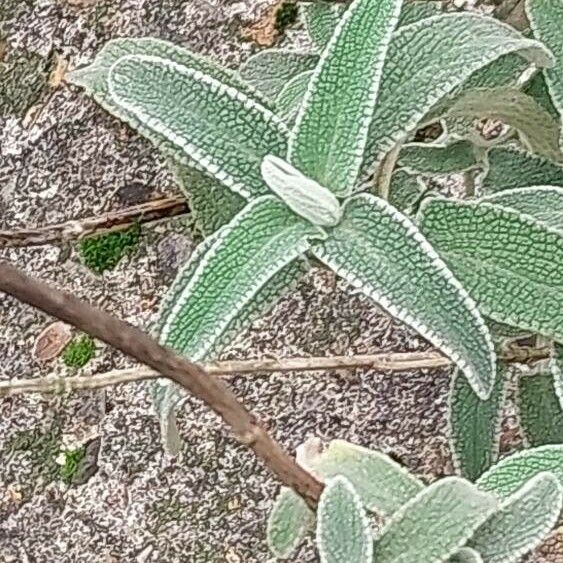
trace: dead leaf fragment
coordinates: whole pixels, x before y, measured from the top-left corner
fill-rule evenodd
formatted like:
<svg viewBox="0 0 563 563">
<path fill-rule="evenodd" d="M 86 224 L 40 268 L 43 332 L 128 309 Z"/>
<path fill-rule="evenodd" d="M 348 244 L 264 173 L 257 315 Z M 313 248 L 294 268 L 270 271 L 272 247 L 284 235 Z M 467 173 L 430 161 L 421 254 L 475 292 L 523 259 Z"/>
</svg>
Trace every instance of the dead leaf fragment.
<svg viewBox="0 0 563 563">
<path fill-rule="evenodd" d="M 285 0 L 277 0 L 273 5 L 268 8 L 258 20 L 248 27 L 243 28 L 242 33 L 242 37 L 246 40 L 252 41 L 263 47 L 271 47 L 279 37 L 279 32 L 276 27 L 276 16 L 277 12 Z"/>
<path fill-rule="evenodd" d="M 48 81 L 49 86 L 54 89 L 60 86 L 60 85 L 64 79 L 66 72 L 68 68 L 68 62 L 60 55 L 56 53 L 54 63 L 54 67 L 49 76 Z"/>
<path fill-rule="evenodd" d="M 33 356 L 40 361 L 48 361 L 58 356 L 69 342 L 72 337 L 72 332 L 70 326 L 62 322 L 58 321 L 45 328 L 37 338 L 34 345 Z"/>
</svg>

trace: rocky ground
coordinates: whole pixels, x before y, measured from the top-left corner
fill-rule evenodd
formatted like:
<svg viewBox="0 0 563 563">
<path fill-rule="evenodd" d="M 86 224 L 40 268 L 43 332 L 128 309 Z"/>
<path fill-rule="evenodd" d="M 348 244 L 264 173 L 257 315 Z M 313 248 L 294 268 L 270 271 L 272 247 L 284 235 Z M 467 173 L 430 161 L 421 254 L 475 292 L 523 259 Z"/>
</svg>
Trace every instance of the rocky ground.
<svg viewBox="0 0 563 563">
<path fill-rule="evenodd" d="M 235 443 L 219 420 L 198 402 L 189 398 L 180 415 L 180 430 L 186 444 L 178 459 L 163 454 L 146 386 L 135 384 L 107 390 L 60 396 L 27 396 L 0 400 L 0 562 L 122 563 L 131 562 L 262 562 L 269 559 L 264 539 L 265 522 L 277 484 L 252 455 Z M 105 42 L 113 37 L 149 35 L 169 39 L 235 67 L 258 46 L 242 39 L 243 30 L 261 19 L 272 1 L 263 0 L 1 0 L 0 58 L 8 70 L 0 75 L 0 230 L 43 225 L 96 214 L 178 191 L 164 163 L 150 145 L 60 79 L 65 69 L 88 63 Z M 445 431 L 445 406 L 449 375 L 447 370 L 388 375 L 366 371 L 232 378 L 229 382 L 238 395 L 264 422 L 290 451 L 310 435 L 326 440 L 340 438 L 387 451 L 430 480 L 453 472 Z M 421 350 L 428 345 L 325 271 L 314 270 L 265 318 L 255 323 L 224 355 L 231 358 Z M 147 327 L 174 273 L 196 245 L 185 218 L 143 228 L 139 246 L 114 269 L 98 276 L 81 263 L 74 243 L 23 249 L 0 249 L 0 256 L 134 324 Z M 53 320 L 5 297 L 0 302 L 0 378 L 76 374 L 59 358 L 41 362 L 33 352 L 37 337 Z M 90 375 L 131 364 L 128 359 L 97 343 L 94 358 L 80 373 Z M 80 445 L 85 453 L 69 481 L 62 478 L 60 453 Z M 511 409 L 507 410 L 505 448 L 519 444 Z M 545 549 L 529 559 L 537 563 L 560 562 Z M 316 561 L 310 546 L 304 546 L 296 561 Z M 300 41 L 299 23 L 282 40 L 288 43 Z"/>
</svg>

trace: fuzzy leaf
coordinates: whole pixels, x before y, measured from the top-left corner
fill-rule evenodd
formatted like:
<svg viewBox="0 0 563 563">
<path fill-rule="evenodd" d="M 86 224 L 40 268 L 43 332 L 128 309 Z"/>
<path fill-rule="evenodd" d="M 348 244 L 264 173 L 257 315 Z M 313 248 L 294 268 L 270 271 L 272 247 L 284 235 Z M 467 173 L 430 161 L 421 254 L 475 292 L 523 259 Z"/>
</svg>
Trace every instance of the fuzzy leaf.
<svg viewBox="0 0 563 563">
<path fill-rule="evenodd" d="M 553 103 L 543 72 L 537 72 L 524 86 L 522 91 L 534 98 L 550 115 L 556 119 L 559 119 L 559 114 Z"/>
<path fill-rule="evenodd" d="M 363 508 L 361 500 L 351 483 L 343 477 L 337 477 L 328 481 L 319 501 L 317 520 L 317 543 L 321 563 L 371 563 L 373 547 L 373 541 L 368 518 Z"/>
<path fill-rule="evenodd" d="M 467 13 L 436 16 L 401 28 L 395 33 L 389 49 L 383 73 L 381 87 L 370 130 L 362 177 L 369 177 L 387 152 L 417 127 L 424 116 L 442 100 L 468 79 L 473 73 L 505 55 L 518 53 L 542 66 L 550 63 L 549 54 L 540 43 L 527 39 L 510 27 L 490 18 Z"/>
<path fill-rule="evenodd" d="M 399 154 L 397 166 L 406 170 L 412 173 L 429 174 L 453 174 L 462 172 L 472 167 L 476 166 L 477 162 L 472 143 L 465 141 L 458 141 L 452 143 L 443 145 L 423 143 L 410 143 L 403 146 Z"/>
<path fill-rule="evenodd" d="M 463 547 L 455 554 L 449 559 L 449 563 L 483 563 L 483 560 L 478 552 L 471 548 Z"/>
<path fill-rule="evenodd" d="M 304 174 L 339 195 L 346 195 L 354 187 L 360 168 L 372 115 L 376 102 L 383 65 L 392 34 L 398 20 L 402 0 L 354 0 L 345 13 L 322 55 L 310 82 L 290 137 L 288 157 L 290 162 Z"/>
<path fill-rule="evenodd" d="M 524 555 L 540 545 L 556 523 L 560 514 L 563 502 L 563 489 L 553 474 L 549 473 L 540 473 L 531 479 L 521 488 L 503 501 L 499 509 L 483 524 L 476 531 L 468 544 L 480 553 L 485 563 L 516 563 Z"/>
<path fill-rule="evenodd" d="M 311 70 L 298 75 L 288 82 L 276 98 L 275 103 L 277 114 L 288 124 L 293 124 L 299 110 L 313 73 Z"/>
<path fill-rule="evenodd" d="M 259 52 L 249 58 L 239 69 L 239 73 L 242 79 L 264 95 L 267 99 L 274 100 L 282 90 L 289 80 L 304 72 L 313 70 L 318 62 L 318 56 L 310 54 L 282 49 L 269 49 Z"/>
<path fill-rule="evenodd" d="M 554 387 L 556 394 L 558 398 L 561 409 L 563 409 L 563 347 L 555 343 L 554 348 L 553 356 L 550 363 L 550 368 L 553 375 L 554 381 Z"/>
<path fill-rule="evenodd" d="M 563 411 L 554 387 L 554 377 L 551 373 L 531 376 L 524 376 L 519 378 L 518 403 L 521 423 L 527 443 L 531 446 L 539 446 L 547 444 L 563 444 Z"/>
<path fill-rule="evenodd" d="M 323 50 L 332 36 L 345 10 L 345 5 L 319 1 L 315 1 L 304 5 L 305 20 L 308 33 L 315 47 L 319 52 Z"/>
<path fill-rule="evenodd" d="M 499 120 L 517 130 L 522 140 L 529 150 L 554 161 L 558 161 L 562 158 L 559 146 L 560 122 L 556 120 L 541 106 L 531 97 L 525 94 L 518 89 L 506 87 L 502 88 L 469 90 L 458 99 L 450 109 L 448 115 L 453 118 L 482 119 L 490 119 Z"/>
<path fill-rule="evenodd" d="M 530 479 L 542 472 L 551 472 L 558 480 L 563 488 L 563 445 L 548 445 L 522 451 L 507 457 L 502 460 L 480 477 L 476 483 L 480 489 L 490 492 L 504 498 L 512 494 L 524 485 Z"/>
<path fill-rule="evenodd" d="M 380 198 L 365 194 L 351 199 L 346 204 L 343 218 L 326 242 L 313 246 L 314 254 L 338 274 L 372 298 L 394 316 L 415 329 L 435 346 L 445 352 L 462 370 L 479 396 L 486 398 L 493 388 L 495 363 L 492 340 L 475 304 L 437 254 L 411 221 Z"/>
<path fill-rule="evenodd" d="M 283 487 L 275 500 L 273 507 L 268 519 L 267 534 L 268 546 L 275 557 L 285 559 L 291 556 L 302 540 L 314 521 L 314 515 L 302 498 L 291 489 Z"/>
<path fill-rule="evenodd" d="M 441 2 L 430 1 L 426 0 L 413 0 L 415 1 L 405 2 L 401 11 L 398 25 L 401 26 L 409 25 L 430 17 L 438 15 L 443 11 Z"/>
<path fill-rule="evenodd" d="M 471 481 L 475 480 L 497 460 L 498 452 L 501 418 L 505 394 L 506 380 L 505 368 L 499 366 L 493 390 L 490 397 L 485 401 L 480 400 L 468 384 L 467 380 L 459 375 L 456 369 L 451 385 L 448 408 L 449 430 L 450 441 L 456 466 L 461 475 Z"/>
<path fill-rule="evenodd" d="M 354 487 L 366 509 L 384 516 L 390 516 L 395 512 L 405 503 L 423 489 L 423 483 L 412 475 L 402 466 L 383 453 L 371 450 L 340 440 L 332 440 L 328 448 L 311 465 L 312 469 L 325 479 L 329 479 L 342 474 Z"/>
<path fill-rule="evenodd" d="M 417 181 L 417 176 L 400 169 L 393 173 L 390 184 L 388 202 L 397 209 L 404 212 L 416 203 L 420 197 L 423 191 L 423 186 Z"/>
<path fill-rule="evenodd" d="M 496 147 L 488 150 L 488 164 L 487 173 L 482 182 L 482 189 L 485 194 L 490 194 L 509 189 L 530 186 L 563 186 L 563 167 L 549 160 L 515 148 L 503 147 Z"/>
<path fill-rule="evenodd" d="M 563 3 L 559 0 L 526 0 L 526 9 L 530 24 L 535 36 L 549 48 L 555 56 L 556 63 L 553 68 L 545 69 L 544 74 L 553 103 L 558 110 L 561 118 L 563 118 L 563 35 L 561 31 L 563 27 Z M 560 140 L 563 148 L 563 131 Z"/>
<path fill-rule="evenodd" d="M 446 262 L 469 293 L 477 302 L 481 311 L 493 320 L 526 330 L 530 330 L 563 341 L 563 235 L 528 216 L 513 210 L 486 202 L 458 202 L 437 198 L 423 203 L 419 215 L 422 232 Z"/>
<path fill-rule="evenodd" d="M 404 561 L 410 563 L 423 563 L 445 561 L 464 545 L 478 527 L 493 513 L 497 506 L 496 500 L 492 495 L 481 492 L 469 482 L 455 477 L 448 477 L 438 481 L 426 488 L 402 507 L 393 517 L 376 540 L 374 550 L 374 562 L 385 563 Z"/>
</svg>

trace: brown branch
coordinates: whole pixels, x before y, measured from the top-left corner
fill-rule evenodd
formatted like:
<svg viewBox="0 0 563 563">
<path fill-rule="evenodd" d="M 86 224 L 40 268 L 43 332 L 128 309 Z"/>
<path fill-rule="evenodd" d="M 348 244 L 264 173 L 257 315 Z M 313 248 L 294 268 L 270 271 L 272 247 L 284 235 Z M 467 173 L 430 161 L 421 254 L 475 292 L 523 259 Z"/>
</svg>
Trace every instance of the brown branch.
<svg viewBox="0 0 563 563">
<path fill-rule="evenodd" d="M 240 403 L 232 392 L 217 378 L 211 377 L 199 366 L 177 355 L 171 350 L 163 347 L 142 331 L 99 310 L 73 296 L 50 287 L 42 282 L 33 279 L 6 262 L 0 261 L 0 290 L 95 337 L 132 357 L 180 385 L 204 402 L 228 424 L 239 442 L 251 448 L 282 483 L 294 489 L 312 508 L 316 507 L 323 485 L 294 461 L 269 434 L 256 418 Z"/>
<path fill-rule="evenodd" d="M 68 221 L 63 223 L 42 227 L 9 231 L 0 229 L 0 247 L 13 247 L 36 246 L 61 242 L 114 231 L 123 230 L 137 223 L 146 223 L 180 215 L 188 212 L 188 207 L 184 198 L 180 197 L 168 197 L 153 200 L 120 210 L 109 212 L 100 216 Z"/>
</svg>

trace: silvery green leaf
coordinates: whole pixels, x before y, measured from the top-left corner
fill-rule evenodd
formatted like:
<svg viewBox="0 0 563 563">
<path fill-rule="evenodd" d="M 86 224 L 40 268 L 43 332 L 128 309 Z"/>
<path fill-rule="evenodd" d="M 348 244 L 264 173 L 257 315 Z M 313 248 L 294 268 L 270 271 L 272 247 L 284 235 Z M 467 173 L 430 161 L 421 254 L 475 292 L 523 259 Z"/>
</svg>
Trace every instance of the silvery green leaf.
<svg viewBox="0 0 563 563">
<path fill-rule="evenodd" d="M 497 509 L 497 503 L 493 495 L 482 492 L 466 480 L 455 477 L 447 477 L 430 485 L 408 502 L 393 516 L 374 543 L 374 560 L 378 563 L 388 563 L 402 561 L 411 563 L 445 562 L 462 547 L 475 531 Z"/>
<path fill-rule="evenodd" d="M 372 115 L 376 102 L 383 65 L 392 34 L 398 20 L 402 0 L 354 0 L 344 14 L 321 57 L 319 63 L 314 71 L 290 137 L 288 156 L 289 161 L 303 173 L 338 195 L 347 195 L 355 185 L 360 168 Z"/>
<path fill-rule="evenodd" d="M 393 173 L 390 184 L 388 202 L 394 207 L 401 211 L 405 212 L 418 201 L 423 191 L 423 185 L 418 181 L 417 176 L 400 169 Z"/>
<path fill-rule="evenodd" d="M 563 5 L 560 0 L 526 0 L 526 9 L 530 24 L 535 36 L 547 46 L 555 56 L 556 63 L 553 67 L 543 71 L 554 105 L 558 110 L 561 118 L 563 118 L 563 35 L 561 31 L 563 27 Z M 563 132 L 560 143 L 563 147 Z"/>
<path fill-rule="evenodd" d="M 478 552 L 471 548 L 464 547 L 459 550 L 449 559 L 449 563 L 483 563 L 483 560 Z"/>
<path fill-rule="evenodd" d="M 520 421 L 527 444 L 534 447 L 549 444 L 563 444 L 563 411 L 554 387 L 554 376 L 550 373 L 536 375 L 520 377 L 519 382 L 517 402 L 520 416 Z"/>
<path fill-rule="evenodd" d="M 304 175 L 284 160 L 274 156 L 268 155 L 263 160 L 261 169 L 264 180 L 271 190 L 297 214 L 306 219 L 315 225 L 330 227 L 336 225 L 340 220 L 342 213 L 339 201 L 330 191 Z"/>
<path fill-rule="evenodd" d="M 353 486 L 346 478 L 340 476 L 328 481 L 320 498 L 317 517 L 317 530 L 316 539 L 321 563 L 371 563 L 373 547 L 373 540 L 369 522 L 361 501 Z"/>
<path fill-rule="evenodd" d="M 275 103 L 277 114 L 288 124 L 292 125 L 296 117 L 308 87 L 312 74 L 312 70 L 298 75 L 288 82 L 276 98 Z"/>
<path fill-rule="evenodd" d="M 345 6 L 341 4 L 318 1 L 315 0 L 304 5 L 304 9 L 305 21 L 308 33 L 317 51 L 323 50 L 333 34 L 345 10 Z"/>
<path fill-rule="evenodd" d="M 340 440 L 332 440 L 328 448 L 311 464 L 312 469 L 326 480 L 342 474 L 354 487 L 366 509 L 384 516 L 390 516 L 395 512 L 405 503 L 423 489 L 423 483 L 402 466 L 383 453 L 365 448 Z"/>
<path fill-rule="evenodd" d="M 549 52 L 538 42 L 527 39 L 512 28 L 493 19 L 468 13 L 436 16 L 398 29 L 395 33 L 388 52 L 381 82 L 381 87 L 370 130 L 362 177 L 370 177 L 386 153 L 418 126 L 425 115 L 478 70 L 506 55 L 517 53 L 541 66 L 551 63 Z"/>
<path fill-rule="evenodd" d="M 553 473 L 563 488 L 563 444 L 559 445 L 547 445 L 522 451 L 507 457 L 502 460 L 480 477 L 476 483 L 480 489 L 490 492 L 504 498 L 512 494 L 525 484 L 530 479 L 542 472 L 548 472 Z"/>
<path fill-rule="evenodd" d="M 398 25 L 401 26 L 409 25 L 430 17 L 438 15 L 443 11 L 441 2 L 422 0 L 416 0 L 414 1 L 405 2 L 402 8 Z"/>
<path fill-rule="evenodd" d="M 536 332 L 563 342 L 563 234 L 520 212 L 486 202 L 459 202 L 437 198 L 423 202 L 419 214 L 421 230 L 477 303 L 482 313 L 495 321 Z"/>
<path fill-rule="evenodd" d="M 553 103 L 543 72 L 538 72 L 524 85 L 523 90 L 524 92 L 535 99 L 551 116 L 557 119 L 559 118 L 559 114 Z"/>
<path fill-rule="evenodd" d="M 490 397 L 485 401 L 481 400 L 473 391 L 465 378 L 461 377 L 456 370 L 452 379 L 448 407 L 449 437 L 455 464 L 462 476 L 473 482 L 495 462 L 498 456 L 500 428 L 506 385 L 506 368 L 499 365 L 494 387 Z"/>
<path fill-rule="evenodd" d="M 274 100 L 282 90 L 289 80 L 304 72 L 313 70 L 320 58 L 316 55 L 283 49 L 269 49 L 259 52 L 249 58 L 246 62 L 242 64 L 238 71 L 242 79 L 264 95 L 268 100 Z"/>
<path fill-rule="evenodd" d="M 553 474 L 543 472 L 533 477 L 517 491 L 503 501 L 498 511 L 491 515 L 488 520 L 477 529 L 468 544 L 477 550 L 481 555 L 485 563 L 517 563 L 522 556 L 539 546 L 557 522 L 563 503 L 563 489 Z"/>
<path fill-rule="evenodd" d="M 556 394 L 558 398 L 561 409 L 563 409 L 563 347 L 555 343 L 554 348 L 553 356 L 550 363 L 550 368 L 553 375 L 554 381 L 554 387 Z"/>
<path fill-rule="evenodd" d="M 351 199 L 346 203 L 342 220 L 325 242 L 314 245 L 313 252 L 324 263 L 399 319 L 415 329 L 435 346 L 448 355 L 461 369 L 478 395 L 486 399 L 492 390 L 495 374 L 495 357 L 489 332 L 475 304 L 442 260 L 412 222 L 382 199 L 366 194 Z"/>
<path fill-rule="evenodd" d="M 285 559 L 291 556 L 313 524 L 314 520 L 314 515 L 303 499 L 291 489 L 282 487 L 275 501 L 268 519 L 267 532 L 267 539 L 270 550 L 277 558 Z"/>
<path fill-rule="evenodd" d="M 400 150 L 397 166 L 412 173 L 428 174 L 432 175 L 449 174 L 459 173 L 477 165 L 477 161 L 473 144 L 467 141 L 458 141 L 448 144 L 410 143 L 404 145 Z"/>
<path fill-rule="evenodd" d="M 495 193 L 503 190 L 531 186 L 563 186 L 563 167 L 552 161 L 513 147 L 494 147 L 488 151 L 487 157 L 488 161 L 487 173 L 482 182 L 482 189 L 485 194 Z"/>
<path fill-rule="evenodd" d="M 531 97 L 514 87 L 500 87 L 502 88 L 469 90 L 459 97 L 449 110 L 448 115 L 453 118 L 480 119 L 488 119 L 499 120 L 517 130 L 522 141 L 530 151 L 555 161 L 563 160 L 559 147 L 559 137 L 561 126 L 560 121 L 555 119 Z"/>
</svg>

